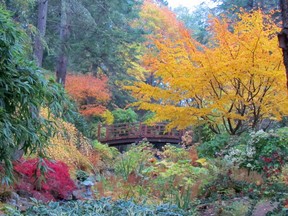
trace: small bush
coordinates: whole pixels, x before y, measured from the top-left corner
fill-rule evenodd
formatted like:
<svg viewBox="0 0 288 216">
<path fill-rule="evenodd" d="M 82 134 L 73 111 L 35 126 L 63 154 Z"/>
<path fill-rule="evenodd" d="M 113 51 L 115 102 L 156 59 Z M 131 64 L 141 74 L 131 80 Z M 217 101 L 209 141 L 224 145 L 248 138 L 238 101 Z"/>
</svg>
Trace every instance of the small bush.
<svg viewBox="0 0 288 216">
<path fill-rule="evenodd" d="M 116 174 L 123 177 L 123 179 L 127 180 L 129 176 L 129 175 L 132 171 L 138 174 L 139 173 L 144 169 L 149 162 L 149 158 L 152 158 L 153 154 L 151 150 L 152 150 L 152 145 L 147 143 L 142 143 L 144 144 L 136 145 L 132 145 L 131 149 L 123 154 L 118 156 L 116 159 L 115 164 L 115 170 Z"/>
<path fill-rule="evenodd" d="M 237 202 L 234 202 L 229 205 L 224 207 L 222 214 L 224 216 L 242 216 L 247 214 L 249 209 L 249 204 L 239 201 L 235 201 Z"/>
<path fill-rule="evenodd" d="M 53 200 L 53 198 L 58 199 L 67 199 L 75 188 L 75 185 L 71 178 L 70 178 L 67 165 L 60 161 L 54 162 L 44 159 L 29 159 L 31 160 L 21 161 L 14 164 L 14 170 L 18 173 L 20 178 L 16 186 L 16 190 L 26 192 L 31 195 L 35 198 L 39 198 L 45 201 Z"/>
<path fill-rule="evenodd" d="M 130 108 L 125 110 L 123 109 L 118 109 L 113 111 L 112 113 L 114 117 L 114 123 L 130 123 L 137 122 L 138 118 L 138 116 L 135 112 L 135 111 Z"/>
<path fill-rule="evenodd" d="M 99 157 L 94 150 L 89 140 L 79 131 L 77 129 L 74 125 L 59 118 L 52 116 L 53 120 L 57 121 L 57 127 L 58 131 L 54 135 L 54 136 L 50 138 L 50 142 L 53 145 L 50 145 L 46 148 L 47 154 L 51 159 L 59 161 L 65 161 L 69 168 L 73 172 L 77 170 L 77 169 L 81 169 L 87 171 L 91 171 L 93 167 L 97 165 L 99 160 Z M 45 118 L 48 116 L 47 109 L 42 109 L 40 113 Z"/>
<path fill-rule="evenodd" d="M 284 165 L 288 160 L 288 128 L 281 128 L 274 131 L 265 132 L 262 130 L 255 132 L 251 132 L 247 138 L 243 139 L 247 142 L 239 142 L 233 145 L 223 151 L 224 158 L 228 163 L 253 170 L 264 174 L 265 177 L 269 178 L 273 176 L 278 176 L 281 172 Z M 241 140 L 242 136 L 237 140 Z"/>
<path fill-rule="evenodd" d="M 203 143 L 198 146 L 197 148 L 199 156 L 205 158 L 215 158 L 217 154 L 219 154 L 229 143 L 230 135 L 228 134 L 220 134 L 213 137 L 215 138 L 211 140 Z"/>
<path fill-rule="evenodd" d="M 189 158 L 189 152 L 187 151 L 183 148 L 171 145 L 168 144 L 163 147 L 163 154 L 165 157 L 167 161 L 177 162 L 179 160 L 188 160 Z"/>
<path fill-rule="evenodd" d="M 115 158 L 116 158 L 119 153 L 119 151 L 114 147 L 110 147 L 106 144 L 103 144 L 97 141 L 94 141 L 93 144 L 94 148 L 96 151 L 100 156 L 101 160 L 105 162 L 106 163 L 112 163 Z"/>
</svg>

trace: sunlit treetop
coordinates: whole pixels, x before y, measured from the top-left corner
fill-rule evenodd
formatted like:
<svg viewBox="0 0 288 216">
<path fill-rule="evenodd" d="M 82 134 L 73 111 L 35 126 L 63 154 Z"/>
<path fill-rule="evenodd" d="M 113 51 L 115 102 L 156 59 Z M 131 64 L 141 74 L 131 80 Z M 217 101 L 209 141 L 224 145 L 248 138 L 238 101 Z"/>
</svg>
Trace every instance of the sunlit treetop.
<svg viewBox="0 0 288 216">
<path fill-rule="evenodd" d="M 135 104 L 141 109 L 148 110 L 155 112 L 155 121 L 170 121 L 170 127 L 185 128 L 189 126 L 207 123 L 214 132 L 219 133 L 223 128 L 232 134 L 240 133 L 248 128 L 258 128 L 263 119 L 280 120 L 282 116 L 288 114 L 288 107 L 287 92 L 285 86 L 285 72 L 282 61 L 281 51 L 278 47 L 277 32 L 281 31 L 272 21 L 270 15 L 263 15 L 261 11 L 239 14 L 239 21 L 233 23 L 226 19 L 210 18 L 210 30 L 213 34 L 208 47 L 201 45 L 191 38 L 189 32 L 174 17 L 167 13 L 166 19 L 176 24 L 172 28 L 178 29 L 176 37 L 165 33 L 161 35 L 161 30 L 157 37 L 151 38 L 154 52 L 147 52 L 143 66 L 154 72 L 161 82 L 156 87 L 142 82 L 136 83 L 134 87 L 129 88 L 135 97 L 140 101 Z M 155 47 L 158 51 L 155 56 Z"/>
<path fill-rule="evenodd" d="M 108 85 L 108 78 L 105 76 L 98 78 L 91 75 L 76 75 L 68 74 L 66 84 L 66 89 L 69 94 L 75 99 L 79 107 L 80 113 L 87 117 L 95 116 L 100 115 L 106 110 L 106 106 L 111 96 Z"/>
</svg>

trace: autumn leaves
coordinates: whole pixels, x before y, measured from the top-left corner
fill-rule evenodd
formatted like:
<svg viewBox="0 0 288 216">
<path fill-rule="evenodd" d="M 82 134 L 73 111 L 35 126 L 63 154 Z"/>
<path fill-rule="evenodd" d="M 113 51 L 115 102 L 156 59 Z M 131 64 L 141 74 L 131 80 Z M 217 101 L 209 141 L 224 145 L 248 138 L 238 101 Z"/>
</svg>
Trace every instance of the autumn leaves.
<svg viewBox="0 0 288 216">
<path fill-rule="evenodd" d="M 173 27 L 167 29 L 155 28 L 157 32 L 149 36 L 150 43 L 144 58 L 143 65 L 149 73 L 154 73 L 154 85 L 143 82 L 139 82 L 128 88 L 138 100 L 136 104 L 140 109 L 149 110 L 155 112 L 155 121 L 170 121 L 170 127 L 184 128 L 196 124 L 206 124 L 216 133 L 225 130 L 232 134 L 238 134 L 249 128 L 258 128 L 263 119 L 275 119 L 280 120 L 282 116 L 288 113 L 288 103 L 285 85 L 285 76 L 281 51 L 278 47 L 277 36 L 278 28 L 269 15 L 263 15 L 260 11 L 240 14 L 238 20 L 233 22 L 223 19 L 212 18 L 210 24 L 210 31 L 212 36 L 208 45 L 201 45 L 191 37 L 188 30 L 178 21 L 173 13 L 165 8 L 156 6 L 151 3 L 145 3 L 150 4 L 146 13 L 152 12 L 151 7 L 163 16 L 158 18 L 158 27 L 166 27 L 173 23 Z M 165 23 L 160 25 L 160 21 Z"/>
<path fill-rule="evenodd" d="M 135 82 L 130 86 L 126 87 L 138 101 L 133 104 L 143 110 L 155 112 L 154 122 L 168 121 L 170 129 L 176 127 L 181 129 L 194 125 L 207 124 L 215 134 L 225 130 L 231 134 L 238 134 L 250 128 L 258 128 L 263 119 L 280 120 L 283 115 L 288 115 L 287 92 L 285 86 L 285 75 L 281 51 L 278 46 L 277 34 L 280 30 L 269 15 L 264 15 L 260 10 L 249 13 L 242 12 L 235 21 L 224 18 L 211 18 L 207 34 L 211 35 L 208 44 L 204 45 L 191 38 L 191 33 L 182 23 L 178 21 L 176 15 L 166 7 L 157 5 L 151 1 L 145 1 L 142 7 L 139 20 L 132 25 L 140 27 L 147 33 L 145 42 L 139 45 L 142 51 L 142 55 L 138 56 L 143 69 L 134 71 L 139 74 L 135 76 L 141 81 Z M 91 115 L 96 112 L 103 112 L 110 97 L 106 80 L 98 80 L 91 89 L 98 94 L 83 98 L 76 96 L 82 108 L 82 113 L 87 116 Z M 76 86 L 70 88 L 68 79 L 67 89 L 72 95 L 84 84 L 80 83 L 80 77 L 77 77 Z M 82 82 L 92 81 L 91 77 Z M 83 94 L 87 94 L 88 90 L 85 90 Z"/>
</svg>

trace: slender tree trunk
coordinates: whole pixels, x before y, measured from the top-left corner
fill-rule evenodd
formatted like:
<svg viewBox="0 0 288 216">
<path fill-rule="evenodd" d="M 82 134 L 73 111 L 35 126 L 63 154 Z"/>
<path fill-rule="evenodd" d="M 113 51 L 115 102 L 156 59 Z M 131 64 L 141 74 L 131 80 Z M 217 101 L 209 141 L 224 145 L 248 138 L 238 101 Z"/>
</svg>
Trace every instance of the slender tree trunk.
<svg viewBox="0 0 288 216">
<path fill-rule="evenodd" d="M 282 48 L 283 54 L 283 58 L 286 71 L 286 80 L 287 90 L 288 88 L 288 0 L 280 0 L 280 6 L 282 17 L 283 27 L 281 32 L 278 37 L 280 46 Z"/>
<path fill-rule="evenodd" d="M 64 86 L 65 86 L 65 84 L 67 68 L 68 59 L 67 54 L 67 44 L 69 36 L 69 29 L 67 11 L 67 0 L 61 0 L 61 15 L 60 34 L 60 48 L 57 65 L 56 72 L 56 81 Z"/>
<path fill-rule="evenodd" d="M 42 41 L 45 35 L 46 29 L 47 18 L 48 4 L 48 0 L 38 0 L 38 22 L 37 20 L 38 35 L 36 36 L 34 48 L 34 54 L 36 58 L 37 64 L 40 67 L 42 67 L 43 53 L 43 46 Z"/>
<path fill-rule="evenodd" d="M 249 0 L 247 4 L 247 7 L 250 9 L 248 10 L 253 10 L 255 5 L 254 4 L 254 0 Z"/>
<path fill-rule="evenodd" d="M 260 0 L 258 4 L 258 9 L 262 9 L 262 11 L 266 11 L 266 9 L 265 5 L 264 0 Z M 269 8 L 268 6 L 267 8 Z"/>
</svg>

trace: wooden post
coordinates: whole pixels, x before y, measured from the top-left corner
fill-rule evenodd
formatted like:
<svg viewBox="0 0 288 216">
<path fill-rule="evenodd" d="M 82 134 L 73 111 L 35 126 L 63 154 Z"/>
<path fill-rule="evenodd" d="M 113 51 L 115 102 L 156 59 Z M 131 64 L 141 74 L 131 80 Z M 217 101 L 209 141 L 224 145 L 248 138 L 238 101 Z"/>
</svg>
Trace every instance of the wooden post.
<svg viewBox="0 0 288 216">
<path fill-rule="evenodd" d="M 106 127 L 106 138 L 104 139 L 108 140 L 109 139 L 110 131 L 108 130 L 110 130 L 109 126 L 106 125 L 105 129 Z M 112 127 L 113 127 L 113 126 L 112 125 Z"/>
<path fill-rule="evenodd" d="M 125 134 L 126 136 L 130 137 L 131 134 L 130 133 L 131 124 L 129 123 L 126 124 L 126 128 L 125 131 L 126 129 Z"/>
<path fill-rule="evenodd" d="M 137 134 L 138 137 L 141 137 L 142 125 L 141 121 L 140 123 L 139 121 L 139 128 Z"/>
<path fill-rule="evenodd" d="M 101 139 L 101 124 L 98 124 L 98 133 L 97 138 L 100 139 Z"/>
<path fill-rule="evenodd" d="M 144 128 L 144 134 L 142 134 L 142 138 L 143 138 L 147 137 L 147 125 L 145 123 Z"/>
</svg>

